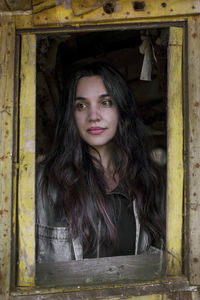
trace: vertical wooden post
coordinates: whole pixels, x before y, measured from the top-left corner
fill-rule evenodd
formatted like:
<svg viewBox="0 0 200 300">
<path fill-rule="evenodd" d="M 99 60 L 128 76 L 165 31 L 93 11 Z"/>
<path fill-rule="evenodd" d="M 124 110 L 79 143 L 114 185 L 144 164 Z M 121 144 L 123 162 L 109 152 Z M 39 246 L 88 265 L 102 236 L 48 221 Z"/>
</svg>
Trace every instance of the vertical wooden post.
<svg viewBox="0 0 200 300">
<path fill-rule="evenodd" d="M 189 111 L 189 120 L 188 157 L 189 167 L 188 188 L 189 206 L 188 204 L 189 224 L 189 278 L 192 285 L 200 285 L 200 214 L 200 16 L 188 18 L 188 89 Z"/>
<path fill-rule="evenodd" d="M 3 24 L 0 25 L 0 43 L 1 47 L 0 54 L 0 299 L 9 299 L 10 282 L 11 242 L 12 200 L 12 166 L 13 144 L 13 120 L 14 86 L 14 68 L 15 46 L 15 27 L 13 23 Z"/>
<path fill-rule="evenodd" d="M 19 258 L 18 281 L 18 286 L 30 286 L 34 285 L 35 279 L 35 128 L 35 89 L 36 81 L 35 83 L 36 61 L 36 35 L 23 34 L 22 37 L 21 62 L 21 71 L 20 76 L 21 80 L 20 99 L 20 125 L 19 154 L 20 152 L 19 161 L 19 186 L 18 209 L 19 231 L 18 230 L 19 238 Z"/>
<path fill-rule="evenodd" d="M 170 30 L 168 60 L 168 163 L 167 186 L 167 248 L 168 252 L 167 256 L 168 264 L 168 275 L 180 275 L 182 270 L 181 268 L 182 250 L 182 223 L 183 215 L 182 217 L 183 197 L 183 128 L 182 105 L 182 44 L 183 28 L 171 27 Z"/>
</svg>

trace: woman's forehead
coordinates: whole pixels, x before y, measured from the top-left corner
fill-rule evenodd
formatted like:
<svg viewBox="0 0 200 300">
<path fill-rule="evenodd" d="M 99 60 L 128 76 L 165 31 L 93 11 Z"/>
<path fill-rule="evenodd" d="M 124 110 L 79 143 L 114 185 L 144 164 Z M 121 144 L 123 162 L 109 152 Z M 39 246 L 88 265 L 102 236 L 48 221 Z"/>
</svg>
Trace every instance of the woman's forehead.
<svg viewBox="0 0 200 300">
<path fill-rule="evenodd" d="M 83 96 L 81 97 L 87 96 L 101 94 L 106 94 L 108 93 L 104 83 L 101 77 L 96 75 L 92 75 L 94 76 L 85 76 L 79 79 L 76 89 L 76 97 Z"/>
</svg>

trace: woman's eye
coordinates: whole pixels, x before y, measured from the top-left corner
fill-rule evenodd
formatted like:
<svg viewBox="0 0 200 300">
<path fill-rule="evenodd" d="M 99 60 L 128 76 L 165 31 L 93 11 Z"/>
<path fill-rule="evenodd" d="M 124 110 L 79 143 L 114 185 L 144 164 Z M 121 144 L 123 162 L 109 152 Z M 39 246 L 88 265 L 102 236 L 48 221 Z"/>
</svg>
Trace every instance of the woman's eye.
<svg viewBox="0 0 200 300">
<path fill-rule="evenodd" d="M 81 111 L 85 109 L 86 108 L 86 104 L 84 103 L 77 103 L 75 107 L 78 111 Z"/>
<path fill-rule="evenodd" d="M 107 107 L 111 107 L 112 105 L 112 101 L 110 100 L 104 100 L 100 103 L 104 106 Z"/>
</svg>

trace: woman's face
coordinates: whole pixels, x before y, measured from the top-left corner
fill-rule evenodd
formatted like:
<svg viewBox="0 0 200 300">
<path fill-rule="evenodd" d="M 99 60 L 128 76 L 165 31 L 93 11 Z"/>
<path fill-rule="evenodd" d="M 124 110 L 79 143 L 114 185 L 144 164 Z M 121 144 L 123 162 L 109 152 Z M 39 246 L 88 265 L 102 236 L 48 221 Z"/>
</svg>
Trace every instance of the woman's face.
<svg viewBox="0 0 200 300">
<path fill-rule="evenodd" d="M 111 145 L 112 140 L 116 133 L 119 117 L 118 111 L 116 107 L 113 103 L 106 89 L 102 79 L 100 76 L 93 76 L 89 77 L 82 77 L 79 81 L 77 86 L 75 102 L 75 121 L 80 135 L 83 140 L 89 145 L 99 150 L 103 147 L 106 147 Z"/>
</svg>

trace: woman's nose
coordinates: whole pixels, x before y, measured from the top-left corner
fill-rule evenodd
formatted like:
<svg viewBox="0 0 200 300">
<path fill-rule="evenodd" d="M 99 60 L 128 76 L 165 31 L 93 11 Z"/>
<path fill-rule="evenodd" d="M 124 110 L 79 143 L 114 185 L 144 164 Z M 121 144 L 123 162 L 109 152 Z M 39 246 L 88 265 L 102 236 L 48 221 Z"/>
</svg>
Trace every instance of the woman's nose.
<svg viewBox="0 0 200 300">
<path fill-rule="evenodd" d="M 96 106 L 92 107 L 92 105 L 88 111 L 88 118 L 90 122 L 98 121 L 101 120 L 101 114 L 99 108 Z"/>
</svg>

